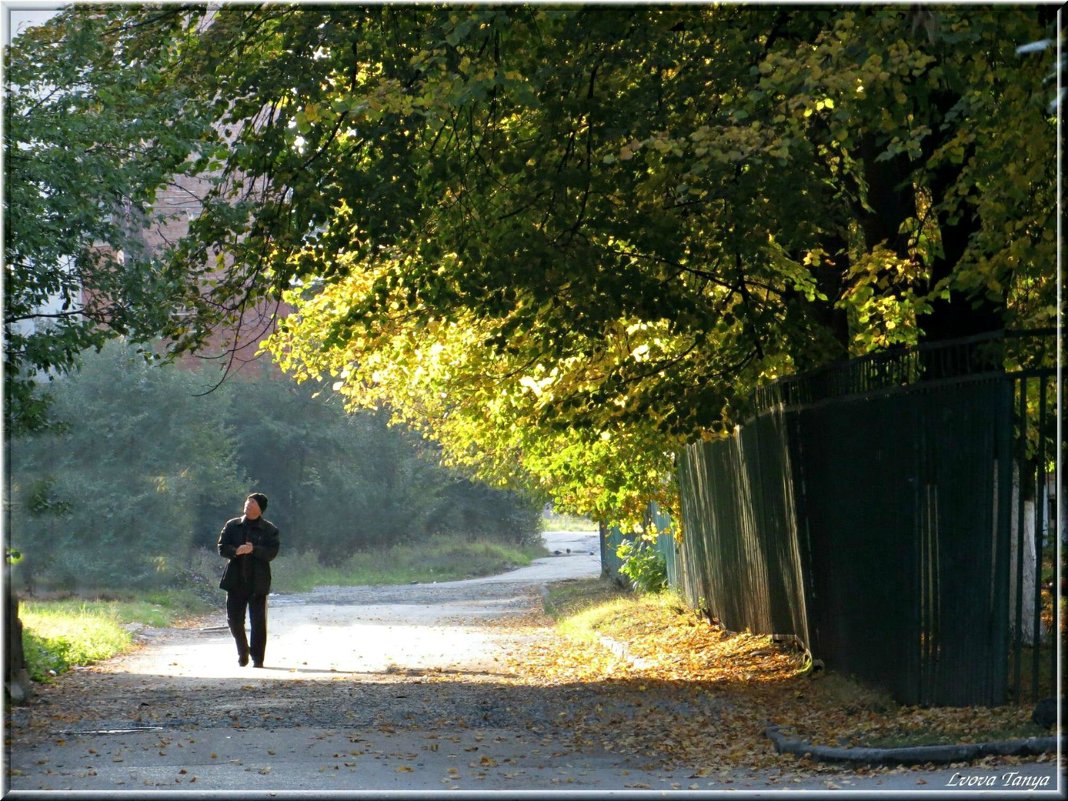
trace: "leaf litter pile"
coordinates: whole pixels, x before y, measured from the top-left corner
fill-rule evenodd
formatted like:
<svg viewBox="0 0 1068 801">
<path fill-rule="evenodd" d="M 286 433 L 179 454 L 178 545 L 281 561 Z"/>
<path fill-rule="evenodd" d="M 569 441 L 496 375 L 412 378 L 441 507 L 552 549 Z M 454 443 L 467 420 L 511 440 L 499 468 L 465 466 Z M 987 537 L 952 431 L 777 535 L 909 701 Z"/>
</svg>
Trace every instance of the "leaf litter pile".
<svg viewBox="0 0 1068 801">
<path fill-rule="evenodd" d="M 553 594 L 563 594 L 555 608 L 552 594 L 546 604 L 557 621 L 539 612 L 497 623 L 530 634 L 525 647 L 509 655 L 509 670 L 519 682 L 571 690 L 580 687 L 597 696 L 594 706 L 576 705 L 573 713 L 560 711 L 557 725 L 571 731 L 576 747 L 634 755 L 642 766 L 699 765 L 694 777 L 727 778 L 733 770 L 780 771 L 785 782 L 816 773 L 865 775 L 909 769 L 834 765 L 777 753 L 764 731 L 769 722 L 812 744 L 846 747 L 859 746 L 887 747 L 947 743 L 972 743 L 1048 734 L 1030 721 L 1030 706 L 939 708 L 901 707 L 887 696 L 835 675 L 812 670 L 797 647 L 763 636 L 730 632 L 683 606 L 671 596 L 636 596 L 612 590 L 607 582 L 594 580 L 559 583 Z M 1005 757 L 984 759 L 983 765 L 1017 763 L 1020 759 Z M 563 636 L 535 636 L 553 625 Z"/>
</svg>

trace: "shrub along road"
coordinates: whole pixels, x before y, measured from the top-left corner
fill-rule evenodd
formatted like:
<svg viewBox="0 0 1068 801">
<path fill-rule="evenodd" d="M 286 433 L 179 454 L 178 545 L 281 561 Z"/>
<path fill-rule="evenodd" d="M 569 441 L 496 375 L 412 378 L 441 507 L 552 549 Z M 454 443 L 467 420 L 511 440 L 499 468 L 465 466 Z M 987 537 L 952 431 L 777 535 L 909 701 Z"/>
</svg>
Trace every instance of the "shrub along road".
<svg viewBox="0 0 1068 801">
<path fill-rule="evenodd" d="M 312 593 L 271 597 L 266 668 L 240 668 L 221 612 L 196 628 L 143 632 L 144 648 L 42 686 L 29 706 L 8 709 L 6 791 L 16 797 L 34 791 L 145 792 L 320 791 L 435 791 L 455 795 L 457 790 L 767 792 L 797 790 L 1056 790 L 1055 764 L 1031 760 L 906 770 L 822 765 L 775 754 L 770 742 L 740 740 L 733 750 L 716 733 L 762 729 L 739 693 L 697 691 L 677 681 L 593 681 L 575 669 L 575 646 L 552 627 L 540 608 L 545 584 L 598 575 L 597 536 L 582 533 L 546 534 L 549 549 L 560 553 L 504 575 L 456 582 L 385 587 L 321 588 Z M 614 650 L 611 642 L 581 646 L 589 653 Z M 572 667 L 554 672 L 545 665 L 569 660 Z M 611 660 L 635 663 L 623 650 Z M 588 668 L 598 657 L 579 658 Z"/>
</svg>

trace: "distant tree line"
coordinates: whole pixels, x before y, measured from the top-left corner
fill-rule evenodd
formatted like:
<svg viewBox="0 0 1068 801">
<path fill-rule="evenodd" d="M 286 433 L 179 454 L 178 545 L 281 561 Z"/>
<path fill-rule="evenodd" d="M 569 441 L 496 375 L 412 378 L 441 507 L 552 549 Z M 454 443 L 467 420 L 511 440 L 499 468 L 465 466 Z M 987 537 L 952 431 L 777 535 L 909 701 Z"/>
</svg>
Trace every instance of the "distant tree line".
<svg viewBox="0 0 1068 801">
<path fill-rule="evenodd" d="M 52 418 L 57 422 L 45 430 L 9 439 L 8 543 L 23 555 L 15 577 L 35 590 L 157 586 L 175 580 L 195 548 L 212 548 L 224 520 L 240 514 L 244 494 L 259 489 L 271 499 L 267 517 L 279 525 L 287 550 L 315 552 L 324 566 L 341 562 L 354 551 L 420 541 L 444 532 L 523 543 L 539 536 L 539 503 L 511 492 L 476 483 L 438 465 L 435 448 L 408 430 L 389 426 L 384 413 L 349 414 L 319 386 L 295 384 L 262 370 L 244 371 L 205 395 L 212 382 L 205 373 L 149 364 L 122 342 L 107 345 L 99 354 L 86 354 L 82 370 L 52 383 Z"/>
</svg>

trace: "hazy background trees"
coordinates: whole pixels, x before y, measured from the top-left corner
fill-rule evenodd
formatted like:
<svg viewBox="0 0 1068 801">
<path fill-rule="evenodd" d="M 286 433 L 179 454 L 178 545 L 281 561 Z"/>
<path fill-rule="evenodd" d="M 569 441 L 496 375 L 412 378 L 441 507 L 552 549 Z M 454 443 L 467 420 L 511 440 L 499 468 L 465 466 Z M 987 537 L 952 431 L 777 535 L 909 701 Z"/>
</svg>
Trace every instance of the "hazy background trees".
<svg viewBox="0 0 1068 801">
<path fill-rule="evenodd" d="M 119 340 L 85 356 L 81 370 L 52 383 L 54 425 L 47 430 L 14 438 L 10 443 L 11 513 L 8 543 L 24 555 L 16 577 L 38 590 L 99 589 L 161 586 L 178 578 L 196 548 L 213 548 L 223 521 L 239 514 L 245 493 L 260 489 L 271 499 L 267 516 L 280 526 L 287 552 L 313 551 L 324 565 L 340 563 L 354 551 L 422 541 L 437 534 L 463 534 L 520 543 L 540 536 L 540 506 L 515 494 L 478 485 L 438 465 L 434 448 L 404 429 L 389 427 L 384 415 L 371 412 L 351 415 L 311 384 L 298 386 L 268 371 L 246 371 L 205 395 L 212 381 L 201 372 L 148 363 L 129 345 Z"/>
</svg>

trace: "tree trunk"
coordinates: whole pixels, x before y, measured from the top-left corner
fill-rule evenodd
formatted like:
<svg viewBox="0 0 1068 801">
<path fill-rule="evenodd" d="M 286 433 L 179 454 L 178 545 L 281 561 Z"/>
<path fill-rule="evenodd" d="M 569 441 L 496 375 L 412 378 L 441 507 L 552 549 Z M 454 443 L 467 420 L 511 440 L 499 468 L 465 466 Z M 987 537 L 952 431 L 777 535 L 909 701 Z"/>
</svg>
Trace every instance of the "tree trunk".
<svg viewBox="0 0 1068 801">
<path fill-rule="evenodd" d="M 5 562 L 5 578 L 6 586 L 4 595 L 5 647 L 5 688 L 9 701 L 14 704 L 26 703 L 32 693 L 32 687 L 26 664 L 23 643 L 23 627 L 18 615 L 18 600 L 12 585 L 10 564 Z"/>
<path fill-rule="evenodd" d="M 941 239 L 942 251 L 932 264 L 929 285 L 932 289 L 951 276 L 968 249 L 971 238 L 980 230 L 980 221 L 973 206 L 964 198 L 954 217 L 946 209 L 941 207 L 961 175 L 962 166 L 942 162 L 931 174 L 928 187 L 933 202 L 939 209 L 937 220 Z M 936 341 L 969 337 L 1003 329 L 1004 301 L 993 300 L 983 293 L 970 298 L 958 291 L 952 291 L 947 299 L 939 298 L 933 301 L 930 313 L 919 317 L 917 322 L 922 331 L 922 341 Z M 938 110 L 940 118 L 945 118 L 958 100 L 957 95 L 947 92 L 938 92 L 933 95 L 931 101 Z M 944 137 L 936 134 L 926 138 L 923 144 L 924 159 L 930 160 L 944 141 Z"/>
<path fill-rule="evenodd" d="M 600 553 L 601 573 L 602 577 L 615 578 L 612 568 L 607 558 L 608 550 L 607 535 L 608 537 L 608 527 L 602 522 L 598 521 L 599 547 Z"/>
</svg>

